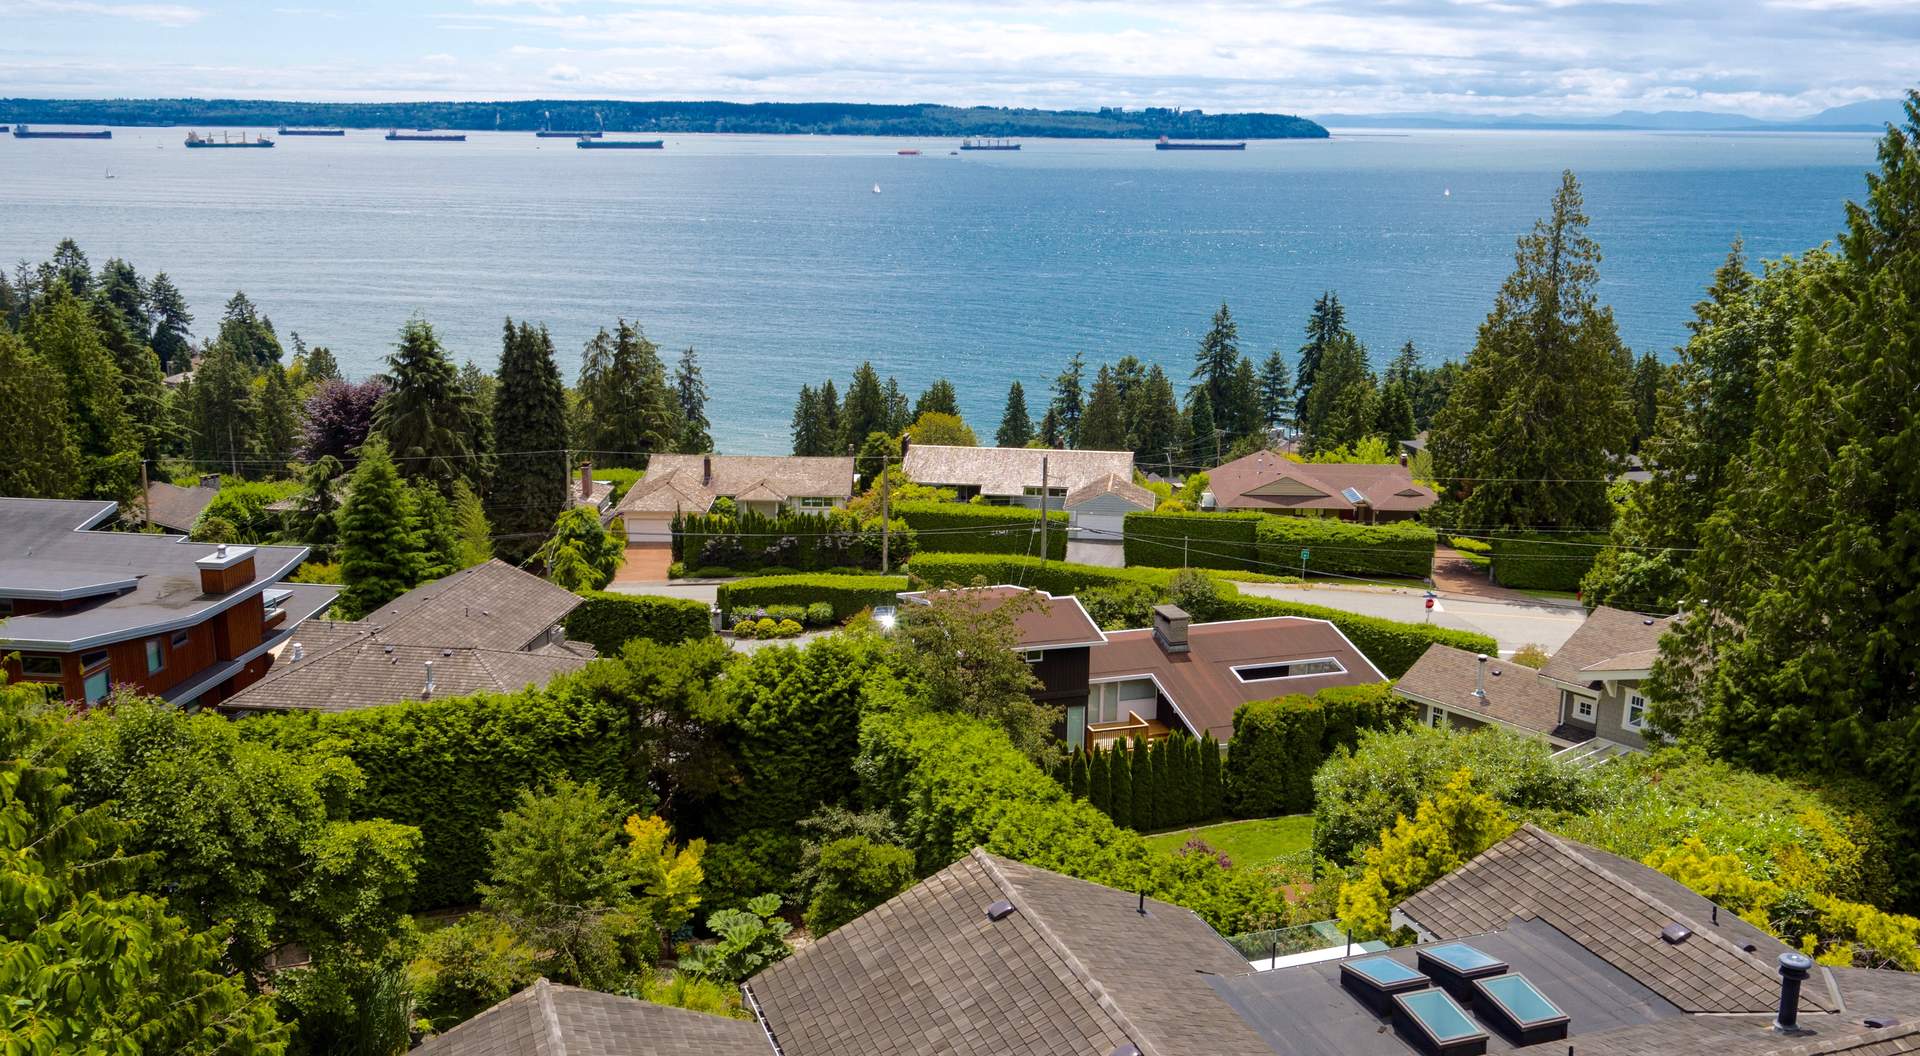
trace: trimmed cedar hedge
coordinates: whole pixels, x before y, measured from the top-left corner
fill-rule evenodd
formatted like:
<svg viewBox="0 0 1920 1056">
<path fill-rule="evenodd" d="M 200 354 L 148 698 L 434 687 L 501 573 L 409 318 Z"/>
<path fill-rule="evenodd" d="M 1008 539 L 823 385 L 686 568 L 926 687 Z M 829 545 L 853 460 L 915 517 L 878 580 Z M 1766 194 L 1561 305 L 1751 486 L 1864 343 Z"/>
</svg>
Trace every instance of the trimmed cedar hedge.
<svg viewBox="0 0 1920 1056">
<path fill-rule="evenodd" d="M 864 523 L 848 510 L 837 509 L 813 513 L 785 511 L 771 517 L 744 508 L 732 514 L 675 515 L 671 523 L 671 558 L 690 568 L 722 567 L 739 570 L 775 568 L 815 571 L 839 568 L 879 568 L 882 554 L 882 526 L 877 518 Z M 914 533 L 896 516 L 891 524 L 890 559 L 898 563 L 915 549 Z"/>
<path fill-rule="evenodd" d="M 907 576 L 825 574 L 807 574 L 737 579 L 717 586 L 717 603 L 724 613 L 739 608 L 756 608 L 779 604 L 807 605 L 824 601 L 832 606 L 836 620 L 843 620 L 875 605 L 892 604 L 897 594 L 908 589 Z"/>
<path fill-rule="evenodd" d="M 1038 529 L 1040 511 L 1016 506 L 994 506 L 949 502 L 919 501 L 892 504 L 891 514 L 917 533 L 928 533 L 918 545 L 946 552 L 1013 554 L 1037 554 L 1039 550 Z M 1066 557 L 1068 517 L 1063 511 L 1049 511 L 1046 556 L 1059 561 Z"/>
<path fill-rule="evenodd" d="M 1434 530 L 1410 520 L 1373 525 L 1357 524 L 1332 518 L 1257 514 L 1261 519 L 1256 528 L 1257 549 L 1263 572 L 1297 572 L 1301 548 L 1311 551 L 1306 566 L 1309 573 L 1401 576 L 1425 580 L 1431 575 L 1436 541 Z"/>
<path fill-rule="evenodd" d="M 1190 825 L 1222 817 L 1225 797 L 1221 749 L 1209 733 L 1198 740 L 1181 731 L 1150 745 L 1142 739 L 1075 753 L 1060 763 L 1054 777 L 1076 800 L 1085 800 L 1120 827 L 1146 831 Z"/>
<path fill-rule="evenodd" d="M 1220 620 L 1279 616 L 1295 616 L 1332 621 L 1388 678 L 1399 678 L 1434 643 L 1444 644 L 1472 652 L 1498 655 L 1498 643 L 1490 636 L 1420 623 L 1406 623 L 1319 606 L 1243 594 L 1230 583 L 1220 582 Z M 970 584 L 978 576 L 990 584 L 1019 583 L 1059 596 L 1096 588 L 1138 584 L 1165 591 L 1176 571 L 1138 568 L 1117 569 L 1032 559 L 983 555 L 918 554 L 910 563 L 908 571 L 925 585 Z"/>
<path fill-rule="evenodd" d="M 710 635 L 712 630 L 708 605 L 689 599 L 595 591 L 580 591 L 583 600 L 563 621 L 568 637 L 591 644 L 603 656 L 615 655 L 630 639 L 643 638 L 666 644 L 673 644 Z"/>
<path fill-rule="evenodd" d="M 1233 721 L 1234 734 L 1225 769 L 1225 806 L 1235 817 L 1250 818 L 1305 813 L 1314 809 L 1313 776 L 1324 761 L 1338 750 L 1356 745 L 1361 732 L 1403 724 L 1411 714 L 1411 704 L 1391 693 L 1391 681 L 1324 690 L 1312 696 L 1293 695 L 1243 704 L 1236 710 Z"/>
<path fill-rule="evenodd" d="M 345 754 L 367 778 L 351 807 L 354 817 L 375 817 L 418 827 L 425 841 L 411 908 L 417 911 L 472 904 L 489 868 L 488 834 L 498 827 L 501 814 L 513 807 L 520 791 L 560 775 L 595 784 L 624 802 L 651 802 L 652 792 L 626 766 L 634 743 L 626 704 L 565 691 L 563 678 L 543 690 L 411 702 L 345 712 L 262 715 L 238 724 L 243 736 L 303 754 Z"/>
<path fill-rule="evenodd" d="M 1160 568 L 1198 567 L 1237 570 L 1260 571 L 1256 531 L 1261 520 L 1269 516 L 1258 513 L 1136 512 L 1125 515 L 1123 551 L 1126 565 Z"/>
<path fill-rule="evenodd" d="M 1581 534 L 1555 537 L 1506 535 L 1491 537 L 1491 578 L 1494 583 L 1511 588 L 1568 591 L 1578 591 L 1583 578 L 1610 537 L 1603 534 Z"/>
</svg>

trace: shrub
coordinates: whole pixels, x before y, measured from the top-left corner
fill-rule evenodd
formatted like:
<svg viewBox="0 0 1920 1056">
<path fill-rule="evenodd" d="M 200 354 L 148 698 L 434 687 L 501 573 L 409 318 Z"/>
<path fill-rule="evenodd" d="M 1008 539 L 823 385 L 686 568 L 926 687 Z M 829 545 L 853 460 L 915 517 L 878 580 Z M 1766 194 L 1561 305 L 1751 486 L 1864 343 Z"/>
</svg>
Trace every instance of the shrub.
<svg viewBox="0 0 1920 1056">
<path fill-rule="evenodd" d="M 1381 832 L 1379 845 L 1366 849 L 1364 866 L 1358 879 L 1344 885 L 1339 898 L 1339 916 L 1353 936 L 1365 939 L 1385 938 L 1391 930 L 1390 908 L 1468 861 L 1512 833 L 1517 825 L 1507 817 L 1500 802 L 1475 788 L 1471 771 L 1463 768 L 1451 775 L 1443 789 L 1434 797 L 1421 801 L 1411 817 L 1399 815 L 1390 829 Z"/>
<path fill-rule="evenodd" d="M 1259 570 L 1256 532 L 1260 521 L 1268 515 L 1254 513 L 1155 512 L 1129 512 L 1124 520 L 1124 558 L 1127 565 L 1161 568 L 1195 567 Z"/>
<path fill-rule="evenodd" d="M 522 941 L 508 925 L 490 913 L 476 913 L 427 934 L 407 971 L 418 1017 L 426 1023 L 428 1031 L 437 1032 L 451 1027 L 503 1000 L 538 977 L 537 951 Z"/>
<path fill-rule="evenodd" d="M 769 892 L 790 898 L 794 893 L 790 888 L 801 867 L 802 839 L 790 826 L 745 830 L 727 842 L 710 844 L 702 860 L 704 879 L 701 891 L 701 905 L 710 910 L 743 908 L 753 893 Z"/>
<path fill-rule="evenodd" d="M 779 624 L 770 617 L 763 617 L 755 622 L 755 638 L 772 638 L 780 636 Z"/>
<path fill-rule="evenodd" d="M 1194 824 L 1219 818 L 1224 799 L 1220 746 L 1209 734 L 1197 740 L 1182 731 L 1156 744 L 1148 755 L 1139 755 L 1123 746 L 1078 753 L 1069 762 L 1068 782 L 1064 786 L 1074 798 L 1085 800 L 1120 826 L 1146 830 Z M 1125 812 L 1116 811 L 1114 796 L 1117 788 L 1125 788 L 1128 802 Z M 1154 776 L 1143 779 L 1133 769 L 1141 764 L 1155 770 Z M 1135 814 L 1136 803 L 1143 803 L 1145 818 Z"/>
<path fill-rule="evenodd" d="M 627 641 L 640 637 L 670 645 L 711 635 L 712 625 L 708 607 L 703 603 L 687 599 L 595 591 L 582 592 L 583 601 L 563 621 L 568 637 L 592 644 L 601 655 L 615 655 Z"/>
<path fill-rule="evenodd" d="M 1100 587 L 1091 587 L 1078 591 L 1075 595 L 1095 623 L 1104 630 L 1113 630 L 1148 626 L 1151 621 L 1151 609 L 1159 602 L 1162 592 L 1153 586 L 1137 583 L 1123 583 Z"/>
<path fill-rule="evenodd" d="M 834 606 L 828 602 L 820 601 L 808 604 L 805 609 L 804 622 L 807 626 L 820 627 L 832 626 L 836 621 Z"/>
<path fill-rule="evenodd" d="M 678 561 L 674 561 L 669 564 L 668 574 L 670 579 L 679 579 L 687 577 L 687 569 L 685 563 Z"/>
<path fill-rule="evenodd" d="M 962 503 L 917 501 L 892 504 L 892 514 L 917 533 L 926 533 L 922 546 L 948 552 L 1012 554 L 1037 554 L 1040 511 L 1018 506 L 971 505 Z M 1068 517 L 1064 511 L 1050 510 L 1047 516 L 1048 527 L 1046 556 L 1057 561 L 1066 558 Z"/>
<path fill-rule="evenodd" d="M 1570 535 L 1554 537 L 1515 535 L 1502 535 L 1491 538 L 1491 580 L 1497 584 L 1517 589 L 1534 589 L 1573 592 L 1579 590 L 1581 581 L 1610 537 L 1604 534 Z"/>
<path fill-rule="evenodd" d="M 856 835 L 835 840 L 822 847 L 813 871 L 813 897 L 805 913 L 805 925 L 816 939 L 847 923 L 904 890 L 914 879 L 914 855 L 903 847 L 875 842 L 868 837 Z"/>
<path fill-rule="evenodd" d="M 740 1019 L 752 1019 L 752 1013 L 744 1009 L 741 995 L 737 988 L 723 985 L 717 982 L 680 973 L 668 975 L 649 975 L 644 977 L 635 996 L 650 1002 L 714 1015 Z"/>
<path fill-rule="evenodd" d="M 1142 585 L 1163 593 L 1171 581 L 1173 571 L 1161 569 L 1113 568 L 1042 560 L 1035 557 L 938 553 L 931 552 L 916 555 L 908 564 L 907 571 L 919 586 L 939 587 L 951 584 L 966 585 L 981 577 L 989 584 L 1018 583 L 1058 596 L 1073 595 L 1090 588 Z"/>
<path fill-rule="evenodd" d="M 755 639 L 758 635 L 758 622 L 750 617 L 736 621 L 732 627 L 732 631 L 736 638 L 747 639 Z"/>
<path fill-rule="evenodd" d="M 1361 731 L 1402 725 L 1411 706 L 1391 694 L 1391 683 L 1383 683 L 1329 689 L 1313 696 L 1293 695 L 1240 705 L 1234 716 L 1232 749 L 1225 761 L 1227 810 L 1237 817 L 1264 817 L 1307 812 L 1314 807 L 1313 777 L 1322 764 L 1334 752 L 1354 746 Z"/>
<path fill-rule="evenodd" d="M 781 901 L 779 895 L 763 894 L 748 900 L 746 908 L 720 910 L 707 917 L 707 927 L 718 937 L 715 943 L 695 947 L 680 959 L 680 969 L 687 974 L 718 983 L 737 985 L 791 953 L 784 939 L 792 927 L 777 916 Z"/>
<path fill-rule="evenodd" d="M 803 633 L 803 626 L 798 622 L 791 619 L 781 619 L 775 629 L 775 636 L 783 638 L 796 637 Z"/>
<path fill-rule="evenodd" d="M 1550 659 L 1550 655 L 1546 651 L 1544 647 L 1536 643 L 1525 643 L 1510 658 L 1512 663 L 1534 669 L 1538 669 L 1544 666 Z"/>
<path fill-rule="evenodd" d="M 795 604 L 773 604 L 767 606 L 768 616 L 778 621 L 790 620 L 797 623 L 804 619 L 806 609 L 805 605 Z"/>
<path fill-rule="evenodd" d="M 1424 580 L 1431 575 L 1436 541 L 1434 530 L 1409 520 L 1372 525 L 1358 524 L 1329 517 L 1306 517 L 1282 515 L 1261 515 L 1255 531 L 1260 567 L 1268 571 L 1300 568 L 1299 553 L 1304 548 L 1311 553 L 1306 565 L 1308 573 L 1401 576 Z"/>
<path fill-rule="evenodd" d="M 894 604 L 898 593 L 908 589 L 905 576 L 875 576 L 817 573 L 804 575 L 747 578 L 720 585 L 717 589 L 717 601 L 723 610 L 731 611 L 736 607 L 754 608 L 784 603 L 807 605 L 822 601 L 831 607 L 834 619 L 842 620 L 876 604 Z"/>
</svg>

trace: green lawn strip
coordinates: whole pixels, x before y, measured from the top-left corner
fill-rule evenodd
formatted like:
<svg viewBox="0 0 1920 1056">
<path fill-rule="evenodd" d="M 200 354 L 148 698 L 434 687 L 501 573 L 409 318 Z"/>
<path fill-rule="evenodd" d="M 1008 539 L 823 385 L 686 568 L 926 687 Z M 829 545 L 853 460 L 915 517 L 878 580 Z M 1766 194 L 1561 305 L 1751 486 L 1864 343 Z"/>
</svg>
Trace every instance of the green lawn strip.
<svg viewBox="0 0 1920 1056">
<path fill-rule="evenodd" d="M 1146 841 L 1153 849 L 1176 852 L 1191 838 L 1198 837 L 1216 850 L 1229 856 L 1236 868 L 1258 868 L 1310 850 L 1312 843 L 1313 819 L 1310 813 L 1272 818 L 1235 821 L 1168 831 L 1147 836 Z"/>
</svg>

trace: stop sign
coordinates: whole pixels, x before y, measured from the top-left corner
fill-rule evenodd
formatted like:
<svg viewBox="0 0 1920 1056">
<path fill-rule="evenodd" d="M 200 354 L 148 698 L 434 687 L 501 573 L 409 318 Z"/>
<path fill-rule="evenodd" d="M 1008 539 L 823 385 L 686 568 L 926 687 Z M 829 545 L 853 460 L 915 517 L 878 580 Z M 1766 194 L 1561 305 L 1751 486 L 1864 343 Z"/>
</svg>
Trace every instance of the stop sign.
<svg viewBox="0 0 1920 1056">
<path fill-rule="evenodd" d="M 1435 606 L 1435 599 L 1431 597 L 1425 598 L 1425 608 L 1429 610 L 1433 609 Z"/>
</svg>

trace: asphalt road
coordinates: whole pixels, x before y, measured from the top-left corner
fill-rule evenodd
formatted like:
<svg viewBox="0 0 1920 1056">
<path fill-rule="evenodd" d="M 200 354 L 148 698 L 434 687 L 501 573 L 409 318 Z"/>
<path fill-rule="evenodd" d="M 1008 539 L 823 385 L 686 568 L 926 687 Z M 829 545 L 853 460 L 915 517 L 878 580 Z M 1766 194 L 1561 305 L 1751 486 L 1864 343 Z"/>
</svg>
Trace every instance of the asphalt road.
<svg viewBox="0 0 1920 1056">
<path fill-rule="evenodd" d="M 1583 611 L 1577 604 L 1543 600 L 1523 602 L 1451 596 L 1439 598 L 1430 617 L 1424 608 L 1424 591 L 1391 588 L 1240 583 L 1241 593 L 1329 607 L 1359 614 L 1410 622 L 1424 622 L 1429 619 L 1436 625 L 1488 634 L 1496 639 L 1504 656 L 1529 643 L 1542 646 L 1550 654 L 1557 651 L 1585 619 Z"/>
</svg>

